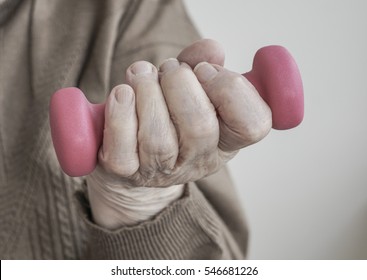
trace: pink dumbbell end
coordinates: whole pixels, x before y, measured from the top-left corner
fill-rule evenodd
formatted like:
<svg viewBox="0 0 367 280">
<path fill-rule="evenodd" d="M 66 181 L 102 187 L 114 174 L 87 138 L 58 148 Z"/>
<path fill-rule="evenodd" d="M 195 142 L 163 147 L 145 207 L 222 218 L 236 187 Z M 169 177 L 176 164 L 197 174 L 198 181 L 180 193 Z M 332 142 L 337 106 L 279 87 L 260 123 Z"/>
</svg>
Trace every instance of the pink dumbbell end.
<svg viewBox="0 0 367 280">
<path fill-rule="evenodd" d="M 304 114 L 304 103 L 302 79 L 296 63 L 290 53 L 283 46 L 268 46 L 259 49 L 255 55 L 253 62 L 253 69 L 249 72 L 243 74 L 255 87 L 264 100 L 267 102 L 272 111 L 272 128 L 282 130 L 294 128 L 302 122 Z"/>
<path fill-rule="evenodd" d="M 52 140 L 60 164 L 64 172 L 70 176 L 82 176 L 91 173 L 94 169 L 97 163 L 97 153 L 102 143 L 104 123 L 104 114 L 105 104 L 91 104 L 80 89 L 73 87 L 61 89 L 54 93 L 51 99 L 50 106 L 50 123 Z"/>
</svg>

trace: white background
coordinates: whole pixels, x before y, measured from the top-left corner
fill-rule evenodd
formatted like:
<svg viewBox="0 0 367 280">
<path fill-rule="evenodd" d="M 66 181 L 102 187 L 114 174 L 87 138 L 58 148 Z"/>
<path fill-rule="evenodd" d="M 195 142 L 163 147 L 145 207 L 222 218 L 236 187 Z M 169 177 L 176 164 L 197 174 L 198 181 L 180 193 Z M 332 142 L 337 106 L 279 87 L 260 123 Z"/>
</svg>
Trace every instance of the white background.
<svg viewBox="0 0 367 280">
<path fill-rule="evenodd" d="M 273 131 L 263 141 L 242 151 L 230 164 L 232 175 L 239 190 L 248 219 L 251 231 L 249 259 L 367 259 L 367 56 L 367 1 L 313 0 L 306 1 L 286 0 L 185 0 L 188 10 L 203 36 L 215 39 L 223 44 L 226 51 L 226 67 L 241 73 L 250 70 L 253 56 L 257 49 L 265 45 L 278 44 L 287 47 L 298 63 L 303 79 L 305 94 L 305 119 L 300 127 L 288 131 Z"/>
<path fill-rule="evenodd" d="M 303 261 L 286 261 L 252 260 L 248 261 L 204 260 L 133 260 L 124 260 L 120 261 L 116 260 L 84 260 L 70 261 L 40 260 L 36 261 L 32 260 L 22 260 L 12 261 L 6 260 L 1 262 L 1 280 L 20 280 L 29 279 L 46 280 L 85 279 L 92 280 L 125 279 L 146 280 L 159 279 L 190 280 L 222 279 L 231 280 L 241 279 L 282 280 L 306 279 L 363 280 L 367 279 L 366 261 L 323 261 L 317 260 Z M 161 269 L 161 273 L 143 273 L 141 269 L 147 269 L 151 271 L 152 267 L 156 271 Z M 123 269 L 118 275 L 112 275 L 112 269 L 116 270 L 116 268 Z M 232 270 L 232 275 L 229 275 L 231 267 L 239 270 Z M 252 270 L 252 275 L 242 275 L 250 272 Z M 123 275 L 127 274 L 126 270 L 130 270 L 130 275 Z M 169 270 L 172 275 L 165 275 Z M 136 272 L 139 268 L 141 272 Z M 242 267 L 246 267 L 245 271 Z"/>
<path fill-rule="evenodd" d="M 41 261 L 28 260 L 24 261 L 22 260 L 12 261 L 6 260 L 1 262 L 1 280 L 20 280 L 29 279 L 46 280 L 85 279 L 92 280 L 125 279 L 147 280 L 158 279 L 190 280 L 201 279 L 199 280 L 213 279 L 228 279 L 232 280 L 241 279 L 279 280 L 310 279 L 330 279 L 337 280 L 341 279 L 360 280 L 364 280 L 367 278 L 366 261 L 322 261 L 316 260 L 304 261 L 286 261 L 252 260 L 248 261 L 204 260 L 145 260 L 137 261 L 125 260 L 121 261 L 113 260 L 94 260 L 60 261 L 41 260 Z M 143 273 L 141 269 L 147 269 L 151 271 L 152 267 L 156 271 L 161 269 L 161 273 Z M 118 274 L 112 275 L 112 269 L 125 269 Z M 232 275 L 229 276 L 231 267 L 239 270 L 232 270 Z M 172 275 L 164 275 L 169 270 Z M 252 275 L 242 275 L 250 272 L 252 270 Z M 130 269 L 130 275 L 124 275 Z M 136 272 L 139 268 L 141 272 Z M 245 271 L 242 267 L 246 267 Z"/>
</svg>

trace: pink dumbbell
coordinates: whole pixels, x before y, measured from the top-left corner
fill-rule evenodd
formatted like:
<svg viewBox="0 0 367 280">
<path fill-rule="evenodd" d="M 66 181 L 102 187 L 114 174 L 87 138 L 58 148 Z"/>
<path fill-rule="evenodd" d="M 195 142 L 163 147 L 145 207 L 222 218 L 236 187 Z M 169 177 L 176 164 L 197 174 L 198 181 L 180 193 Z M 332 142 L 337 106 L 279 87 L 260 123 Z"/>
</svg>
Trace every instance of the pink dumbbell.
<svg viewBox="0 0 367 280">
<path fill-rule="evenodd" d="M 84 176 L 93 171 L 97 163 L 97 155 L 103 139 L 104 113 L 105 104 L 90 104 L 82 92 L 77 88 L 70 87 L 58 90 L 51 98 L 50 107 L 50 121 L 52 138 L 56 153 L 61 166 L 65 173 L 71 176 Z M 296 63 L 288 51 L 280 46 L 270 46 L 259 49 L 254 58 L 252 71 L 243 74 L 254 86 L 272 110 L 273 129 L 289 129 L 299 125 L 303 118 L 304 110 L 303 88 L 301 77 Z"/>
</svg>

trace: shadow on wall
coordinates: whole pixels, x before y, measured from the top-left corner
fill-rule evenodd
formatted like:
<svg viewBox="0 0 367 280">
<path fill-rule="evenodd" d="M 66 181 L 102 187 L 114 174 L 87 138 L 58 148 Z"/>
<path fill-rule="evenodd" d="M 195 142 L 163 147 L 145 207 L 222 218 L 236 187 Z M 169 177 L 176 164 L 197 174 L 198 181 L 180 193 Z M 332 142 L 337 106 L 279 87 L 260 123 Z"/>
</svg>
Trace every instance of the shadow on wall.
<svg viewBox="0 0 367 280">
<path fill-rule="evenodd" d="M 338 246 L 331 249 L 332 255 L 336 257 L 333 259 L 348 259 L 355 260 L 360 259 L 367 260 L 367 204 L 351 221 L 348 228 L 345 228 L 345 230 L 338 233 L 335 233 L 336 241 L 340 240 L 345 242 L 341 242 Z M 363 221 L 363 223 L 360 222 Z"/>
</svg>

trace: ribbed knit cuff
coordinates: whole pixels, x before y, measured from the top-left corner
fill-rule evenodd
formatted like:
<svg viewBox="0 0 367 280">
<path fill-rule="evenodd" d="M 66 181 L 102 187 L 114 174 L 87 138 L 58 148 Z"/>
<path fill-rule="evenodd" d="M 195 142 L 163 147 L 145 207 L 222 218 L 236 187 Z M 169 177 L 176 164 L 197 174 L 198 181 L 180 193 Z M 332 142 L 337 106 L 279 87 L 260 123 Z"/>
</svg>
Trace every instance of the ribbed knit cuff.
<svg viewBox="0 0 367 280">
<path fill-rule="evenodd" d="M 221 234 L 221 229 L 223 225 L 215 212 L 208 203 L 200 191 L 193 182 L 186 187 L 184 197 L 173 203 L 151 220 L 132 227 L 125 227 L 113 231 L 102 228 L 93 223 L 90 218 L 91 216 L 87 201 L 78 195 L 83 215 L 91 234 L 90 252 L 93 259 L 219 259 L 223 257 L 223 252 L 224 240 Z"/>
</svg>

